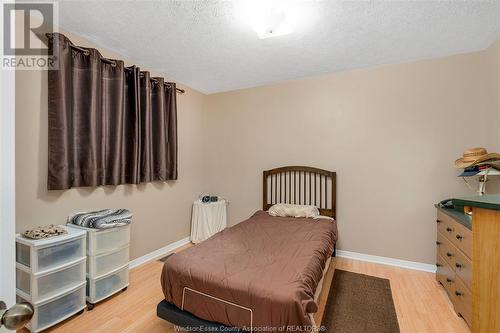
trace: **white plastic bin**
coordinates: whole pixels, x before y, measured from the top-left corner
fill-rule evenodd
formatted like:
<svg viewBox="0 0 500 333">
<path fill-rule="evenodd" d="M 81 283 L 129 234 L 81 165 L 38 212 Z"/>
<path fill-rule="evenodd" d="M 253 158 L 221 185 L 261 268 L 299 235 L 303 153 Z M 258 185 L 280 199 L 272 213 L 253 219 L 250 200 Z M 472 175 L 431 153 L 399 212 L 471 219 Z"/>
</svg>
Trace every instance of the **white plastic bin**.
<svg viewBox="0 0 500 333">
<path fill-rule="evenodd" d="M 38 273 L 51 270 L 82 258 L 86 256 L 86 246 L 85 241 L 86 233 L 76 229 L 66 228 L 68 233 L 63 235 L 51 237 L 39 240 L 31 240 L 18 235 L 16 238 L 16 261 L 24 266 L 32 273 Z"/>
<path fill-rule="evenodd" d="M 86 271 L 86 256 L 71 263 L 44 273 L 30 274 L 23 265 L 17 265 L 16 272 L 16 288 L 27 295 L 27 300 L 33 303 L 47 299 L 67 290 L 71 289 L 85 281 Z"/>
<path fill-rule="evenodd" d="M 92 278 L 96 278 L 126 265 L 129 263 L 129 246 L 127 246 L 105 253 L 98 255 L 89 255 L 87 263 L 87 271 L 88 277 Z"/>
<path fill-rule="evenodd" d="M 105 229 L 86 228 L 71 224 L 66 225 L 69 227 L 87 231 L 87 255 L 96 255 L 104 253 L 121 248 L 128 245 L 130 241 L 130 225 Z"/>
<path fill-rule="evenodd" d="M 48 300 L 34 304 L 35 311 L 33 317 L 27 327 L 32 332 L 39 332 L 62 321 L 75 314 L 81 311 L 85 308 L 85 283 L 84 283 L 71 290 Z M 18 301 L 27 301 L 23 297 L 18 295 Z"/>
<path fill-rule="evenodd" d="M 96 278 L 87 278 L 87 301 L 92 304 L 99 302 L 101 300 L 106 298 L 123 289 L 129 285 L 129 278 L 128 263 L 127 265 L 116 270 L 103 276 Z"/>
</svg>

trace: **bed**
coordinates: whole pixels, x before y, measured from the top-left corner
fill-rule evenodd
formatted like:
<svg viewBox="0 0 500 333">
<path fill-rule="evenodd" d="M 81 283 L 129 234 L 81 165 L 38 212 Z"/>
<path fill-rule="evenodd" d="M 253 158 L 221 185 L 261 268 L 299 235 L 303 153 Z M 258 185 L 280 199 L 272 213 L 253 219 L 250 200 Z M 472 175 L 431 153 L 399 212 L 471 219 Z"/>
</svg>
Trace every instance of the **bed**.
<svg viewBox="0 0 500 333">
<path fill-rule="evenodd" d="M 310 330 L 315 326 L 313 315 L 317 310 L 317 298 L 331 257 L 334 253 L 337 236 L 336 215 L 336 176 L 334 172 L 308 167 L 292 166 L 263 171 L 263 210 L 255 213 L 248 219 L 215 235 L 203 242 L 169 257 L 165 262 L 162 272 L 161 283 L 165 298 L 157 307 L 157 316 L 191 331 L 233 331 L 237 330 L 274 332 L 285 331 Z M 309 204 L 317 206 L 323 218 L 295 218 L 270 216 L 266 211 L 275 203 Z"/>
</svg>

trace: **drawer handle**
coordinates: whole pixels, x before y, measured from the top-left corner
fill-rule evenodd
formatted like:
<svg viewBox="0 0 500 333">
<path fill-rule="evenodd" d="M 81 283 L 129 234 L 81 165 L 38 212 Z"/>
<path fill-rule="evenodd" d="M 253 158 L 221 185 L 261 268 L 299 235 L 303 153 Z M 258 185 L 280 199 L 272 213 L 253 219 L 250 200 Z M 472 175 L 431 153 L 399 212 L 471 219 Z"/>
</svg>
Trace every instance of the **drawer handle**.
<svg viewBox="0 0 500 333">
<path fill-rule="evenodd" d="M 455 262 L 455 266 L 458 268 L 462 268 L 463 265 L 457 262 L 456 264 Z"/>
<path fill-rule="evenodd" d="M 447 232 L 451 232 L 454 230 L 452 228 L 448 227 L 446 229 Z"/>
<path fill-rule="evenodd" d="M 463 294 L 461 292 L 457 291 L 455 291 L 455 295 L 458 296 L 462 296 Z"/>
<path fill-rule="evenodd" d="M 453 254 L 448 252 L 447 251 L 446 256 L 451 257 L 453 256 Z"/>
<path fill-rule="evenodd" d="M 441 245 L 441 242 L 437 241 L 436 240 L 436 245 Z"/>
<path fill-rule="evenodd" d="M 438 219 L 437 218 L 436 223 L 441 223 L 442 221 Z"/>
<path fill-rule="evenodd" d="M 450 283 L 454 281 L 453 280 L 448 278 L 445 280 Z"/>
<path fill-rule="evenodd" d="M 441 267 L 442 265 L 438 263 L 436 263 L 436 267 Z"/>
<path fill-rule="evenodd" d="M 461 240 L 464 238 L 459 234 L 457 234 L 456 237 L 457 240 Z"/>
</svg>

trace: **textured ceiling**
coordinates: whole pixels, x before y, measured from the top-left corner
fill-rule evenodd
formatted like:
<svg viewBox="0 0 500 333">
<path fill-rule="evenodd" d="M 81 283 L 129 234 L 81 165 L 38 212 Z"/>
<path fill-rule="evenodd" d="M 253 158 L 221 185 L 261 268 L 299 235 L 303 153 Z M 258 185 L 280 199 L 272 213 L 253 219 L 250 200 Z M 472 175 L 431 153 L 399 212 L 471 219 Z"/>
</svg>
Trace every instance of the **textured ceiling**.
<svg viewBox="0 0 500 333">
<path fill-rule="evenodd" d="M 500 1 L 294 1 L 291 5 L 304 14 L 303 20 L 295 25 L 293 34 L 265 39 L 259 39 L 249 23 L 242 17 L 242 1 L 83 1 L 67 0 L 59 3 L 59 21 L 63 29 L 78 34 L 103 46 L 132 58 L 142 66 L 166 73 L 172 79 L 205 93 L 214 93 L 333 72 L 435 57 L 483 49 L 500 37 Z"/>
</svg>

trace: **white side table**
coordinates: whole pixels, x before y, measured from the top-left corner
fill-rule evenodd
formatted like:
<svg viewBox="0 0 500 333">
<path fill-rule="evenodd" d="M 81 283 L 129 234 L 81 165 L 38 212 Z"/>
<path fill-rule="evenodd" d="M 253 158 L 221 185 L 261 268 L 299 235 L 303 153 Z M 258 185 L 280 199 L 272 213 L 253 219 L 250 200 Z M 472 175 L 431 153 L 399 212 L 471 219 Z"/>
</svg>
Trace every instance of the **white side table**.
<svg viewBox="0 0 500 333">
<path fill-rule="evenodd" d="M 227 203 L 224 199 L 220 199 L 218 202 L 202 203 L 200 199 L 193 203 L 191 230 L 191 243 L 198 243 L 210 237 L 216 233 L 226 228 L 227 224 L 226 209 Z"/>
</svg>

